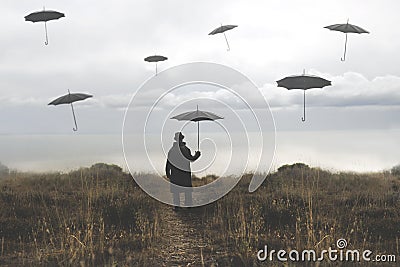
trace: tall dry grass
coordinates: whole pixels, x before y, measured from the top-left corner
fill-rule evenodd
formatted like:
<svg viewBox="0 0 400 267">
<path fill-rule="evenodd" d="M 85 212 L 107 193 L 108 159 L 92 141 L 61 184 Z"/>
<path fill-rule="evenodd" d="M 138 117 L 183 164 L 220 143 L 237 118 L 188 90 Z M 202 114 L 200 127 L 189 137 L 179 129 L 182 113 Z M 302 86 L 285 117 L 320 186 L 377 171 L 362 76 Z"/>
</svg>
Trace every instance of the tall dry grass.
<svg viewBox="0 0 400 267">
<path fill-rule="evenodd" d="M 105 265 L 112 266 L 121 261 L 140 264 L 146 257 L 136 257 L 145 251 L 153 242 L 159 230 L 157 209 L 159 204 L 145 195 L 133 182 L 132 178 L 121 171 L 119 167 L 99 164 L 87 169 L 83 169 L 67 174 L 48 174 L 44 175 L 24 174 L 2 182 L 1 186 L 0 201 L 0 236 L 3 241 L 0 264 L 17 264 L 27 265 L 34 264 L 55 265 L 90 266 Z"/>
<path fill-rule="evenodd" d="M 223 247 L 231 253 L 225 260 L 226 265 L 231 260 L 236 257 L 243 266 L 254 266 L 263 265 L 256 259 L 256 252 L 267 244 L 269 248 L 277 250 L 282 249 L 288 251 L 295 249 L 299 251 L 305 249 L 314 249 L 319 253 L 324 249 L 336 247 L 336 240 L 343 238 L 347 240 L 349 248 L 364 250 L 368 249 L 381 254 L 393 254 L 400 255 L 399 247 L 400 231 L 400 179 L 387 173 L 369 174 L 343 173 L 332 173 L 316 168 L 311 168 L 303 164 L 297 164 L 290 166 L 285 166 L 275 173 L 269 176 L 260 189 L 252 194 L 246 193 L 251 175 L 245 176 L 237 187 L 220 201 L 206 207 L 204 214 L 211 224 L 209 234 L 216 249 Z M 278 262 L 274 263 L 279 266 Z"/>
<path fill-rule="evenodd" d="M 220 266 L 261 266 L 256 257 L 257 251 L 267 245 L 271 248 L 290 250 L 314 249 L 318 251 L 334 246 L 337 239 L 346 238 L 349 248 L 369 249 L 377 253 L 400 254 L 399 246 L 400 232 L 400 179 L 387 173 L 369 174 L 343 173 L 332 173 L 316 168 L 310 168 L 302 163 L 280 167 L 278 171 L 268 176 L 263 185 L 253 194 L 247 192 L 251 174 L 244 175 L 235 189 L 218 201 L 203 207 L 180 211 L 179 217 L 189 217 L 184 222 L 190 224 L 190 217 L 196 221 L 196 227 L 207 244 L 198 251 L 202 263 L 211 258 Z M 162 234 L 162 230 L 173 226 L 165 218 L 166 211 L 171 212 L 171 207 L 157 202 L 141 191 L 129 175 L 125 173 L 116 165 L 97 164 L 89 168 L 85 168 L 66 174 L 16 174 L 10 179 L 0 182 L 0 238 L 1 244 L 0 265 L 125 266 L 160 266 L 163 262 L 160 256 L 169 237 Z M 200 185 L 218 177 L 208 177 L 205 181 L 196 180 Z M 181 240 L 190 243 L 194 240 Z M 276 262 L 271 265 L 281 266 Z"/>
</svg>

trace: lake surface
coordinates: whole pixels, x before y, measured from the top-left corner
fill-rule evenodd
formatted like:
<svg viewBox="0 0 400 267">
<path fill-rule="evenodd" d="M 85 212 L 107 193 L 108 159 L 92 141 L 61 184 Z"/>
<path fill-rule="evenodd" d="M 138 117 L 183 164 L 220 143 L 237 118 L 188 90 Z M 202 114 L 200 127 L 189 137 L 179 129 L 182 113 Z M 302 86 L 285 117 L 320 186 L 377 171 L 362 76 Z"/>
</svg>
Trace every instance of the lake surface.
<svg viewBox="0 0 400 267">
<path fill-rule="evenodd" d="M 271 165 L 273 171 L 283 164 L 288 164 L 300 162 L 334 171 L 356 171 L 363 172 L 378 171 L 389 169 L 393 166 L 400 163 L 400 130 L 384 130 L 380 131 L 301 131 L 276 132 L 276 149 L 273 161 L 262 164 L 262 170 L 268 170 Z M 89 135 L 72 134 L 68 135 L 0 135 L 0 161 L 9 167 L 23 171 L 67 171 L 91 165 L 98 162 L 114 163 L 128 170 L 123 152 L 121 135 Z M 202 135 L 205 139 L 201 144 L 202 157 L 198 162 L 193 164 L 193 169 L 199 171 L 198 175 L 215 173 L 219 175 L 226 174 L 226 165 L 231 163 L 230 173 L 255 170 L 258 156 L 252 152 L 246 140 L 232 144 L 226 141 L 227 137 L 222 134 L 207 133 Z M 173 143 L 168 141 L 161 147 L 160 136 L 146 136 L 147 154 L 139 136 L 128 135 L 130 148 L 125 148 L 129 155 L 127 160 L 132 171 L 158 172 L 163 173 L 166 152 Z M 187 133 L 188 146 L 194 151 L 196 147 L 196 139 L 194 133 Z M 273 150 L 273 134 L 267 137 L 272 142 L 265 147 L 272 158 Z M 242 166 L 236 170 L 234 167 L 248 159 L 245 171 Z"/>
</svg>

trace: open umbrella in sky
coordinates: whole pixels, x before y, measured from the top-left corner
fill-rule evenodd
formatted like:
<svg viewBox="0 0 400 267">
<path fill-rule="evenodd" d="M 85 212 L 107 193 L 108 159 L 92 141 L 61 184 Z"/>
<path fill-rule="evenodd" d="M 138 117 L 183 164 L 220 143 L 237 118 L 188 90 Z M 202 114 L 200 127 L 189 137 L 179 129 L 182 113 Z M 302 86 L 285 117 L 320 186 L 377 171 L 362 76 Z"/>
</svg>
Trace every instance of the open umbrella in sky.
<svg viewBox="0 0 400 267">
<path fill-rule="evenodd" d="M 64 17 L 66 16 L 62 13 L 56 11 L 46 10 L 43 7 L 43 11 L 34 12 L 24 17 L 26 21 L 37 22 L 44 22 L 45 27 L 45 31 L 46 37 L 45 45 L 48 45 L 47 25 L 47 21 L 54 20 Z"/>
<path fill-rule="evenodd" d="M 283 87 L 289 90 L 294 89 L 300 89 L 304 91 L 303 110 L 303 115 L 302 119 L 303 123 L 306 119 L 305 106 L 306 97 L 305 99 L 305 91 L 312 88 L 322 88 L 326 86 L 330 86 L 331 82 L 323 78 L 316 76 L 311 75 L 307 75 L 304 73 L 300 75 L 289 76 L 277 81 L 278 87 Z"/>
<path fill-rule="evenodd" d="M 199 149 L 199 121 L 214 121 L 218 119 L 223 119 L 223 117 L 221 117 L 211 112 L 199 110 L 197 105 L 197 109 L 195 111 L 191 111 L 180 114 L 173 117 L 170 119 L 175 119 L 179 121 L 192 121 L 197 122 L 197 132 L 198 138 L 197 143 L 198 151 Z"/>
<path fill-rule="evenodd" d="M 225 31 L 227 31 L 237 27 L 237 25 L 222 25 L 221 23 L 221 26 L 215 29 L 211 32 L 210 31 L 209 35 L 213 35 L 221 33 L 223 33 L 227 44 L 228 49 L 226 50 L 229 51 L 230 51 L 230 47 L 226 36 Z"/>
<path fill-rule="evenodd" d="M 74 108 L 72 103 L 78 101 L 84 100 L 93 96 L 91 95 L 80 93 L 73 93 L 72 95 L 68 89 L 68 94 L 67 94 L 56 99 L 49 103 L 48 105 L 52 105 L 69 104 L 71 105 L 72 112 L 75 125 L 75 128 L 72 129 L 75 131 L 79 130 L 78 129 L 75 115 Z"/>
<path fill-rule="evenodd" d="M 365 33 L 369 33 L 369 32 L 360 27 L 355 25 L 349 24 L 349 20 L 348 19 L 346 24 L 336 24 L 324 27 L 325 28 L 335 31 L 339 31 L 342 32 L 346 34 L 345 40 L 344 55 L 342 59 L 341 57 L 341 61 L 345 61 L 346 56 L 347 42 L 347 34 L 350 33 L 355 33 L 360 34 Z"/>
<path fill-rule="evenodd" d="M 156 64 L 156 76 L 157 74 L 157 62 L 162 61 L 164 61 L 168 59 L 167 57 L 159 55 L 152 55 L 154 56 L 149 56 L 144 59 L 147 62 L 155 62 Z"/>
</svg>

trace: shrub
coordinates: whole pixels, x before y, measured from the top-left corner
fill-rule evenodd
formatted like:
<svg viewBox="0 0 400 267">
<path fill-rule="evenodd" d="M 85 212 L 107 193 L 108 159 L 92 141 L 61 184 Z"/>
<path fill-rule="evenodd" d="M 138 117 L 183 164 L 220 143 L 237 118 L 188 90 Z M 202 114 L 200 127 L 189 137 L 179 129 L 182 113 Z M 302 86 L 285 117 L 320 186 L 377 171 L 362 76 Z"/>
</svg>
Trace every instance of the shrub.
<svg viewBox="0 0 400 267">
<path fill-rule="evenodd" d="M 391 168 L 391 174 L 396 176 L 400 176 L 400 164 L 396 165 Z"/>
<path fill-rule="evenodd" d="M 0 178 L 5 178 L 9 176 L 9 173 L 10 171 L 8 167 L 0 162 Z"/>
<path fill-rule="evenodd" d="M 309 169 L 311 168 L 307 165 L 303 163 L 296 163 L 289 165 L 290 164 L 282 165 L 282 166 L 278 168 L 278 172 L 282 172 L 287 170 L 292 171 L 296 169 Z"/>
</svg>

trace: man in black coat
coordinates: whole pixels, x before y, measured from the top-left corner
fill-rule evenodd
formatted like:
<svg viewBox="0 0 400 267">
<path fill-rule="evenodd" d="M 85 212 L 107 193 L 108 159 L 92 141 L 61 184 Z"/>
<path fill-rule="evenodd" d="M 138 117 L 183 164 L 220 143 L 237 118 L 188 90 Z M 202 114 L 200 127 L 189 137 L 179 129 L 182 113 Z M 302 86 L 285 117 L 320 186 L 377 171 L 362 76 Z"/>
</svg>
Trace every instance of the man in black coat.
<svg viewBox="0 0 400 267">
<path fill-rule="evenodd" d="M 192 156 L 190 149 L 187 147 L 185 142 L 183 142 L 184 136 L 181 132 L 176 132 L 174 138 L 175 141 L 168 153 L 168 157 L 166 165 L 166 175 L 169 179 L 171 183 L 170 189 L 173 196 L 173 201 L 175 206 L 178 207 L 180 206 L 180 193 L 183 192 L 185 193 L 185 206 L 189 206 L 192 205 L 192 184 L 190 162 L 197 160 L 200 156 L 200 151 L 196 151 L 194 156 Z M 178 188 L 177 186 L 185 187 L 183 188 Z"/>
</svg>

